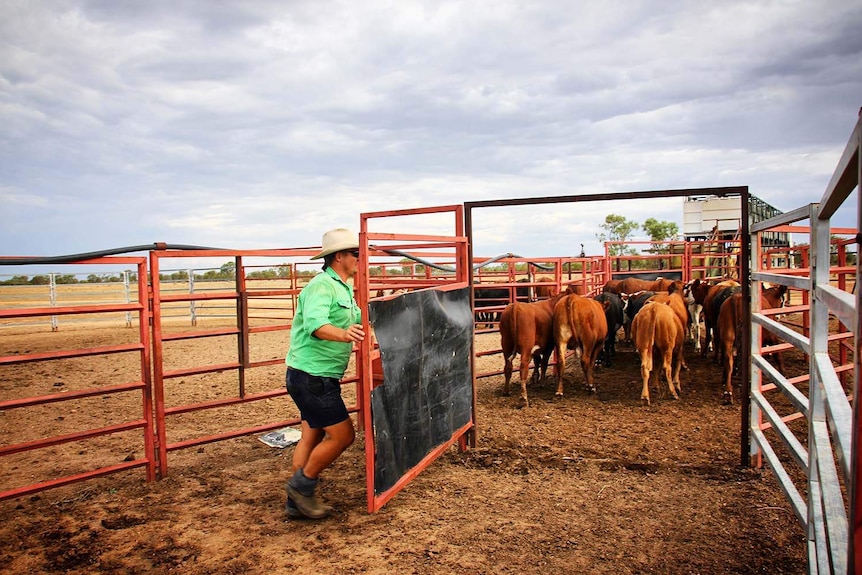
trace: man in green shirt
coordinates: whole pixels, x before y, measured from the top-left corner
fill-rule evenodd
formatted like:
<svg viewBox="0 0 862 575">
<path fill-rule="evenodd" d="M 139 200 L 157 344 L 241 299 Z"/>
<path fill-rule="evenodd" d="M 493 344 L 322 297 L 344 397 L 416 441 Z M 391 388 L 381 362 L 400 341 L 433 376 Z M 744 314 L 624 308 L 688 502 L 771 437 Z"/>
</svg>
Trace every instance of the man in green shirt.
<svg viewBox="0 0 862 575">
<path fill-rule="evenodd" d="M 321 519 L 331 514 L 331 508 L 316 499 L 315 492 L 319 474 L 336 460 L 354 441 L 355 431 L 341 395 L 340 381 L 347 367 L 354 344 L 363 341 L 365 334 L 361 327 L 361 312 L 353 298 L 353 289 L 346 281 L 356 274 L 359 252 L 358 236 L 350 230 L 339 228 L 324 233 L 322 251 L 310 259 L 324 258 L 323 272 L 314 277 L 300 293 L 292 324 L 289 350 L 286 359 L 286 387 L 301 413 L 301 437 L 295 448 L 293 456 L 293 474 L 287 484 L 287 517 Z"/>
</svg>

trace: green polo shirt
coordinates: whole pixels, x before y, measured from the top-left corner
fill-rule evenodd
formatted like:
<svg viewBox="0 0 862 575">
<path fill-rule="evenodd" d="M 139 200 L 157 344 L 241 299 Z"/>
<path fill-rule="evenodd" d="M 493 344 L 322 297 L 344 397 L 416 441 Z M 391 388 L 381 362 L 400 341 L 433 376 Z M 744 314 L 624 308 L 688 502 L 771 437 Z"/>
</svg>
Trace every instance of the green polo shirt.
<svg viewBox="0 0 862 575">
<path fill-rule="evenodd" d="M 352 324 L 361 322 L 361 312 L 354 299 L 352 287 L 341 279 L 330 267 L 317 275 L 300 292 L 290 334 L 290 345 L 285 362 L 291 367 L 316 376 L 342 378 L 348 364 L 353 344 L 349 342 L 336 342 L 317 338 L 312 334 L 320 327 L 327 324 L 346 329 Z"/>
</svg>

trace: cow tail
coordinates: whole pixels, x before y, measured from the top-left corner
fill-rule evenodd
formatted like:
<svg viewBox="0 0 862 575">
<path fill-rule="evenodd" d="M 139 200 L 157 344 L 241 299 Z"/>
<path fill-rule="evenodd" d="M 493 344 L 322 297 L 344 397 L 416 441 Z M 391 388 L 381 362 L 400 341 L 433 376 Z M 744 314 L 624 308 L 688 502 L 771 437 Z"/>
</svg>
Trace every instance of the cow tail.
<svg viewBox="0 0 862 575">
<path fill-rule="evenodd" d="M 652 370 L 651 360 L 655 343 L 656 319 L 656 313 L 648 313 L 644 319 L 647 319 L 646 329 L 641 331 L 646 333 L 646 342 L 636 341 L 638 349 L 643 349 L 647 350 L 647 354 L 644 359 L 650 362 L 649 366 Z M 661 305 L 659 304 L 653 303 L 650 305 Z"/>
<path fill-rule="evenodd" d="M 510 359 L 514 360 L 518 353 L 518 341 L 519 343 L 518 328 L 519 324 L 518 317 L 520 305 L 512 305 L 512 312 L 510 320 L 510 329 L 513 340 L 513 350 Z"/>
<path fill-rule="evenodd" d="M 575 352 L 577 357 L 585 356 L 587 352 L 584 348 L 584 345 L 577 315 L 575 300 L 575 295 L 566 300 L 567 321 L 569 328 L 576 343 Z"/>
</svg>

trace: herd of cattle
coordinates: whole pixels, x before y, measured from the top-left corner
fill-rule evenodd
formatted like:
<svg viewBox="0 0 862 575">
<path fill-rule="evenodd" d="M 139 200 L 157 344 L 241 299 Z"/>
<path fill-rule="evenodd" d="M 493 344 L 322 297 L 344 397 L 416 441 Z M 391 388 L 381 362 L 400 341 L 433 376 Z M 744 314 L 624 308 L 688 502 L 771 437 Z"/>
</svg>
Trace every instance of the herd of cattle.
<svg viewBox="0 0 862 575">
<path fill-rule="evenodd" d="M 659 278 L 655 280 L 628 279 L 607 281 L 601 294 L 588 298 L 570 287 L 556 295 L 552 286 L 540 285 L 531 298 L 525 288 L 517 288 L 516 301 L 505 306 L 501 314 L 489 313 L 484 310 L 502 299 L 510 300 L 510 289 L 477 287 L 474 294 L 477 322 L 499 322 L 504 366 L 504 394 L 509 392 L 515 356 L 520 356 L 521 403 L 528 406 L 527 384 L 531 358 L 534 368 L 531 383 L 545 378 L 551 352 L 555 354 L 556 397 L 562 397 L 567 350 L 572 350 L 581 363 L 587 390 L 595 392 L 593 369 L 598 362 L 609 368 L 614 361 L 617 332 L 623 327 L 626 342 L 633 344 L 638 354 L 642 384 L 641 399 L 646 406 L 650 403 L 650 386 L 661 390 L 659 380 L 662 373 L 672 396 L 678 400 L 680 389 L 679 371 L 686 368 L 683 350 L 686 338 L 693 342 L 695 350 L 705 356 L 712 348 L 714 361 L 722 365 L 725 402 L 733 402 L 731 378 L 734 368 L 734 355 L 741 338 L 742 298 L 740 285 L 735 280 L 694 281 L 687 283 Z M 784 306 L 786 286 L 774 286 L 762 291 L 762 308 L 770 309 Z M 773 335 L 764 329 L 764 346 L 777 343 Z M 701 346 L 701 317 L 704 322 L 705 340 Z M 784 366 L 778 354 L 778 370 L 784 374 Z"/>
</svg>

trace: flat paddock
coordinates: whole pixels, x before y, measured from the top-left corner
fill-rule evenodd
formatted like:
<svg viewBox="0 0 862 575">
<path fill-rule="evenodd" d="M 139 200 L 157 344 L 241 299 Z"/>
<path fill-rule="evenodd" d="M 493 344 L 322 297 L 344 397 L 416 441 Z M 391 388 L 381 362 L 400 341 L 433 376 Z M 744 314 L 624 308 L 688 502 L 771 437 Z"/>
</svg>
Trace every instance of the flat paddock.
<svg viewBox="0 0 862 575">
<path fill-rule="evenodd" d="M 451 450 L 373 516 L 366 512 L 363 434 L 324 477 L 320 493 L 338 512 L 324 522 L 286 521 L 283 509 L 291 452 L 268 447 L 252 436 L 171 452 L 169 477 L 147 484 L 140 469 L 0 503 L 0 571 L 11 573 L 183 573 L 187 574 L 356 573 L 466 573 L 717 574 L 738 573 L 798 574 L 805 571 L 805 536 L 771 472 L 740 467 L 740 406 L 721 405 L 720 371 L 686 347 L 689 371 L 683 372 L 681 400 L 654 397 L 652 407 L 641 407 L 639 374 L 632 348 L 619 344 L 616 366 L 596 369 L 597 395 L 586 394 L 580 367 L 569 362 L 564 399 L 555 401 L 553 378 L 530 390 L 531 408 L 519 410 L 517 394 L 501 396 L 502 376 L 483 378 L 478 382 L 478 448 L 462 453 Z M 89 387 L 130 368 L 133 354 L 71 360 L 61 375 L 37 363 L 2 369 L 3 397 L 38 388 L 45 392 Z M 102 445 L 68 444 L 7 464 L 2 481 L 14 484 L 72 469 L 81 458 L 122 455 L 136 448 L 136 431 Z M 106 419 L 119 410 L 132 409 L 113 398 L 95 398 L 77 413 L 45 413 L 25 421 L 13 410 L 0 413 L 3 442 L 54 431 L 76 419 Z M 294 416 L 293 404 L 284 396 L 207 415 L 190 414 L 177 424 L 176 434 L 244 421 L 270 421 Z M 57 337 L 82 337 L 91 345 L 115 342 L 135 330 L 97 328 L 75 332 L 0 335 L 1 352 L 36 353 Z M 171 403 L 210 397 L 232 378 L 218 373 L 173 382 Z M 194 355 L 195 364 L 219 362 L 220 338 L 208 338 L 179 352 Z M 282 384 L 284 371 L 273 365 L 249 385 L 272 389 Z M 269 334 L 273 355 L 286 348 L 286 332 Z M 484 371 L 503 368 L 498 355 L 480 359 Z M 478 347 L 500 346 L 498 334 L 479 335 Z M 805 370 L 802 358 L 788 354 L 788 369 Z"/>
</svg>

